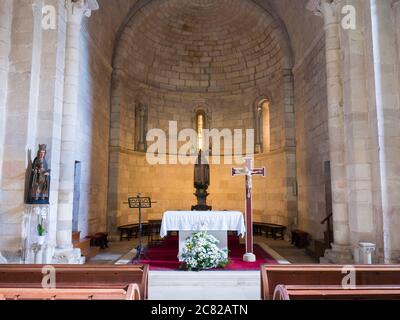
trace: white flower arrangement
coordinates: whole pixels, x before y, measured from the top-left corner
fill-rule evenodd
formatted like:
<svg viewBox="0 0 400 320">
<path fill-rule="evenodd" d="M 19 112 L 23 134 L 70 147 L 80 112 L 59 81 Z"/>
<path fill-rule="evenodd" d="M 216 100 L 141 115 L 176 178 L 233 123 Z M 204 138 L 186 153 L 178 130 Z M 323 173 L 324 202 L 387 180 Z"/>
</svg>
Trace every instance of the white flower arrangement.
<svg viewBox="0 0 400 320">
<path fill-rule="evenodd" d="M 222 250 L 216 245 L 220 242 L 215 237 L 209 234 L 205 231 L 201 231 L 193 234 L 185 240 L 181 255 L 181 261 L 183 261 L 186 267 L 189 271 L 193 269 L 198 270 L 204 269 L 221 268 L 225 267 L 229 262 L 228 256 L 228 252 L 226 249 Z"/>
</svg>

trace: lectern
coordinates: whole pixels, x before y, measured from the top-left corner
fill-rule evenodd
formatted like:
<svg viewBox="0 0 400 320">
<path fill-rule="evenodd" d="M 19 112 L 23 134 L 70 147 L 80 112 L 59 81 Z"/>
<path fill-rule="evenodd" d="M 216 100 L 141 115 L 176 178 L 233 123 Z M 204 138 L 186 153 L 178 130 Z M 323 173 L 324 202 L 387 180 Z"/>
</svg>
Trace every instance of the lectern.
<svg viewBox="0 0 400 320">
<path fill-rule="evenodd" d="M 141 258 L 142 255 L 146 256 L 145 255 L 144 249 L 142 243 L 142 216 L 141 209 L 144 209 L 151 208 L 152 203 L 156 202 L 152 202 L 150 197 L 142 197 L 140 193 L 136 197 L 132 197 L 128 198 L 128 202 L 127 203 L 131 209 L 138 209 L 139 214 L 138 219 L 138 235 L 139 243 L 137 247 L 137 252 L 135 257 L 132 263 L 136 263 L 140 262 Z"/>
</svg>

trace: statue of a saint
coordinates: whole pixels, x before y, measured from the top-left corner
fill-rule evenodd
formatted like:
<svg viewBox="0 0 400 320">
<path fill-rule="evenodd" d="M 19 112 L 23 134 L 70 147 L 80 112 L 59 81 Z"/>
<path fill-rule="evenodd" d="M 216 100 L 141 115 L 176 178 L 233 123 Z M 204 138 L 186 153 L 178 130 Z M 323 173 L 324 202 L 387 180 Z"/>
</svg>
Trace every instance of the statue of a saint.
<svg viewBox="0 0 400 320">
<path fill-rule="evenodd" d="M 37 153 L 37 156 L 32 163 L 31 176 L 29 188 L 28 203 L 33 204 L 49 204 L 50 175 L 47 162 L 45 158 L 46 154 L 46 145 L 41 144 Z"/>
</svg>

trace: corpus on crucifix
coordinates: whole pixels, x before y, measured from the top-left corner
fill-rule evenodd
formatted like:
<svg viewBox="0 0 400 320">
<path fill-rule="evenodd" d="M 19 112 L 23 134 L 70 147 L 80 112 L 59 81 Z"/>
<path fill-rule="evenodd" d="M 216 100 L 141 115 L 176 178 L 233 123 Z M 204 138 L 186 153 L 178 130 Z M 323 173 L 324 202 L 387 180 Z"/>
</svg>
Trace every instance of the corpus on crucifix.
<svg viewBox="0 0 400 320">
<path fill-rule="evenodd" d="M 252 168 L 252 158 L 245 158 L 245 168 L 232 168 L 232 176 L 245 176 L 245 185 L 246 189 L 245 194 L 245 204 L 246 212 L 245 210 L 246 232 L 246 252 L 243 257 L 243 261 L 248 262 L 256 262 L 256 257 L 253 252 L 253 233 L 252 210 L 252 176 L 260 176 L 265 177 L 265 168 Z"/>
</svg>

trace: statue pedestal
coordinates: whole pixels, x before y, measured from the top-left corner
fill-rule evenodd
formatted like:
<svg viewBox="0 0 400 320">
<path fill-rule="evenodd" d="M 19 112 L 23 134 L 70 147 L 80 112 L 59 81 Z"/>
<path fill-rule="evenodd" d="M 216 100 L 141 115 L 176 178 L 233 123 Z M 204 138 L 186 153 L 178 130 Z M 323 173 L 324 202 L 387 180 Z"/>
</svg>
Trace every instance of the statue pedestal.
<svg viewBox="0 0 400 320">
<path fill-rule="evenodd" d="M 48 236 L 47 232 L 49 227 L 49 217 L 50 205 L 46 204 L 27 204 L 25 207 L 25 212 L 23 218 L 23 222 L 22 231 L 23 229 L 22 239 L 23 243 L 22 248 L 22 263 L 27 264 L 43 264 L 50 263 L 47 252 L 49 248 L 48 243 Z M 38 224 L 40 223 L 44 228 L 45 232 L 41 237 L 38 232 Z"/>
</svg>

